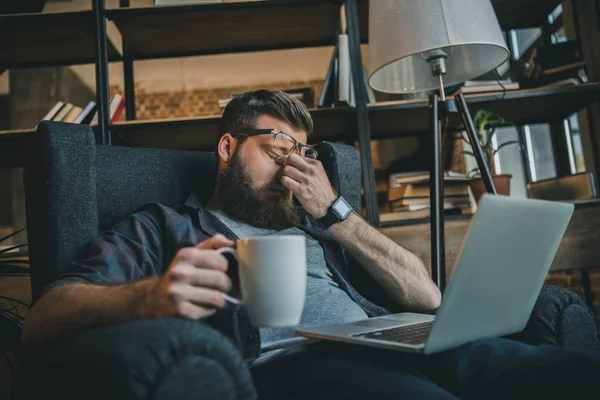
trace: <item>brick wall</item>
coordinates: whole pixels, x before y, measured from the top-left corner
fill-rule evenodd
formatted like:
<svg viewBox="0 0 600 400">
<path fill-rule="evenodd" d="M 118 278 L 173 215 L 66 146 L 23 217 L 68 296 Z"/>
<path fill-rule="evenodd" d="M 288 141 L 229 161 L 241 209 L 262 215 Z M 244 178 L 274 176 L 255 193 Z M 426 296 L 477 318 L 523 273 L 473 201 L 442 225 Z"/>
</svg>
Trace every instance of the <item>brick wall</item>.
<svg viewBox="0 0 600 400">
<path fill-rule="evenodd" d="M 323 81 L 315 81 L 313 82 L 290 82 L 277 84 L 222 88 L 187 90 L 149 93 L 142 88 L 136 86 L 136 116 L 138 120 L 144 120 L 208 116 L 220 116 L 223 110 L 219 107 L 218 100 L 230 98 L 234 94 L 260 89 L 278 90 L 308 87 L 312 87 L 315 95 L 315 104 L 317 104 L 322 87 Z M 117 93 L 124 94 L 123 87 L 111 86 L 110 97 Z M 125 119 L 123 112 L 121 119 Z"/>
<path fill-rule="evenodd" d="M 581 278 L 581 274 L 580 270 L 573 270 L 569 271 L 552 272 L 548 274 L 546 281 L 547 284 L 564 287 L 572 290 L 580 295 L 583 300 L 584 296 Z M 598 326 L 600 327 L 600 268 L 595 268 L 593 269 L 588 269 L 588 273 L 593 294 L 594 300 L 594 305 L 596 312 L 596 321 Z"/>
</svg>

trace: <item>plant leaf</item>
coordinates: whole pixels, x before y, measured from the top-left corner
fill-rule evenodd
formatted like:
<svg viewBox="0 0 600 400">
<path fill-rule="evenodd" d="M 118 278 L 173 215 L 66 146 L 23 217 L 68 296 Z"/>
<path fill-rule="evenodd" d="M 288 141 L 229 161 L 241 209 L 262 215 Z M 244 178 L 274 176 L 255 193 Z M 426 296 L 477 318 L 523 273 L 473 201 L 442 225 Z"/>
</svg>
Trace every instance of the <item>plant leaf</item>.
<svg viewBox="0 0 600 400">
<path fill-rule="evenodd" d="M 461 138 L 465 143 L 469 145 L 471 144 L 469 140 L 467 140 L 469 139 L 465 137 L 463 132 L 462 131 L 460 136 Z"/>
<path fill-rule="evenodd" d="M 506 146 L 514 144 L 521 144 L 517 141 L 509 141 L 504 143 L 503 143 L 499 146 L 498 147 L 493 153 L 494 155 L 501 149 Z"/>
<path fill-rule="evenodd" d="M 473 173 L 478 173 L 476 174 L 480 175 L 479 169 L 480 168 L 476 167 L 472 169 L 467 173 L 467 176 L 469 176 Z"/>
<path fill-rule="evenodd" d="M 27 229 L 26 228 L 22 228 L 22 229 L 16 231 L 4 237 L 0 238 L 0 243 L 4 242 L 6 240 L 11 237 L 16 235 L 21 232 L 22 232 Z"/>
<path fill-rule="evenodd" d="M 0 255 L 8 252 L 12 250 L 27 246 L 27 244 L 21 244 L 17 245 L 0 250 Z"/>
</svg>

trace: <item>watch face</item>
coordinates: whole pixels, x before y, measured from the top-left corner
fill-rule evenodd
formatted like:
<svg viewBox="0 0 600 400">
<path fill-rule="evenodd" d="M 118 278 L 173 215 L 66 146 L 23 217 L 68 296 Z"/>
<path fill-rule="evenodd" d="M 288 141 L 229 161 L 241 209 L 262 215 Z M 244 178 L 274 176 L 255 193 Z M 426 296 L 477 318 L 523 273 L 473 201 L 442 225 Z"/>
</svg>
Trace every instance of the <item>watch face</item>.
<svg viewBox="0 0 600 400">
<path fill-rule="evenodd" d="M 344 198 L 340 196 L 337 201 L 333 204 L 332 208 L 333 210 L 342 220 L 345 219 L 352 210 L 351 206 L 346 202 Z"/>
</svg>

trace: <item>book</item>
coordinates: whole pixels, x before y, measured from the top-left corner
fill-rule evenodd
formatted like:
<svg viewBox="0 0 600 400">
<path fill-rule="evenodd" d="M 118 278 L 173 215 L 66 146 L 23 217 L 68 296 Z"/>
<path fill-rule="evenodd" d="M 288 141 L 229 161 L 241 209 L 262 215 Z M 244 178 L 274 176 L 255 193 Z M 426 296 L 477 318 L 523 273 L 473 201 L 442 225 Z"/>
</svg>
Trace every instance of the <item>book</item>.
<svg viewBox="0 0 600 400">
<path fill-rule="evenodd" d="M 479 93 L 492 92 L 510 90 L 517 90 L 521 88 L 519 82 L 509 82 L 500 84 L 498 83 L 493 83 L 482 85 L 465 85 L 459 88 L 452 94 L 455 95 L 461 93 L 465 94 L 470 93 Z"/>
<path fill-rule="evenodd" d="M 221 3 L 224 1 L 220 0 L 155 0 L 154 2 L 155 6 L 168 6 L 185 5 L 198 4 L 217 3 Z"/>
<path fill-rule="evenodd" d="M 56 103 L 41 120 L 52 120 L 53 118 L 60 110 L 65 104 L 65 103 L 61 101 L 57 101 Z"/>
<path fill-rule="evenodd" d="M 394 188 L 400 186 L 404 184 L 425 183 L 429 182 L 429 171 L 416 171 L 412 172 L 406 172 L 390 174 L 389 178 L 390 184 L 390 188 Z M 467 182 L 471 180 L 467 175 L 459 173 L 452 171 L 444 171 L 444 182 Z"/>
<path fill-rule="evenodd" d="M 84 124 L 88 124 L 90 123 L 95 111 L 96 107 L 96 102 L 91 100 L 88 104 L 81 112 L 73 122 L 76 123 Z"/>
<path fill-rule="evenodd" d="M 412 211 L 397 211 L 388 213 L 384 213 L 380 214 L 380 222 L 386 222 L 401 221 L 415 219 L 419 219 L 426 218 L 430 216 L 430 210 L 427 208 L 423 208 L 418 210 Z"/>
<path fill-rule="evenodd" d="M 89 124 L 91 126 L 99 125 L 98 124 L 99 115 L 98 117 L 98 111 L 96 110 L 93 114 L 92 118 Z"/>
<path fill-rule="evenodd" d="M 404 185 L 392 188 L 388 191 L 388 201 L 393 201 L 405 198 L 430 198 L 430 189 L 428 184 L 419 184 L 417 185 Z M 467 184 L 452 184 L 444 186 L 444 197 L 459 196 L 469 196 L 469 188 Z"/>
<path fill-rule="evenodd" d="M 73 104 L 69 103 L 66 103 L 60 110 L 52 119 L 52 121 L 56 121 L 60 122 L 61 121 L 66 117 L 73 107 Z"/>
<path fill-rule="evenodd" d="M 335 90 L 337 71 L 337 66 L 338 48 L 337 43 L 333 50 L 328 69 L 319 98 L 318 105 L 319 108 L 327 107 L 331 107 L 335 105 L 337 91 Z"/>
<path fill-rule="evenodd" d="M 403 198 L 390 202 L 390 206 L 397 209 L 403 206 L 408 205 L 424 205 L 429 207 L 430 203 L 430 197 L 418 197 L 416 198 Z M 471 206 L 469 195 L 464 196 L 444 196 L 444 202 L 445 208 L 463 208 Z"/>
<path fill-rule="evenodd" d="M 379 217 L 380 222 L 387 222 L 406 221 L 424 219 L 429 218 L 431 213 L 429 208 L 422 208 L 418 210 L 408 211 L 394 211 L 386 213 L 381 213 Z M 468 215 L 472 214 L 471 209 L 460 209 L 450 208 L 444 210 L 444 215 L 447 216 Z"/>
<path fill-rule="evenodd" d="M 354 106 L 354 100 L 351 95 L 351 82 L 352 84 L 351 67 L 349 49 L 349 39 L 347 34 L 340 34 L 338 37 L 338 55 L 339 59 L 338 82 L 338 103 Z"/>
<path fill-rule="evenodd" d="M 62 120 L 62 122 L 68 122 L 72 123 L 78 116 L 82 111 L 82 108 L 74 105 L 71 109 L 71 110 Z"/>
<path fill-rule="evenodd" d="M 123 96 L 117 93 L 112 99 L 109 104 L 109 120 L 111 124 L 119 120 L 120 117 L 124 108 L 124 100 Z M 97 109 L 90 121 L 89 124 L 91 126 L 97 125 L 99 121 L 98 122 L 99 117 Z"/>
<path fill-rule="evenodd" d="M 110 103 L 109 110 L 109 118 L 111 123 L 118 121 L 121 115 L 124 108 L 124 97 L 117 93 L 113 98 Z"/>
<path fill-rule="evenodd" d="M 504 79 L 500 80 L 468 80 L 463 83 L 463 86 L 467 87 L 486 86 L 499 84 L 506 85 L 512 83 L 513 83 L 513 81 L 508 79 Z"/>
</svg>

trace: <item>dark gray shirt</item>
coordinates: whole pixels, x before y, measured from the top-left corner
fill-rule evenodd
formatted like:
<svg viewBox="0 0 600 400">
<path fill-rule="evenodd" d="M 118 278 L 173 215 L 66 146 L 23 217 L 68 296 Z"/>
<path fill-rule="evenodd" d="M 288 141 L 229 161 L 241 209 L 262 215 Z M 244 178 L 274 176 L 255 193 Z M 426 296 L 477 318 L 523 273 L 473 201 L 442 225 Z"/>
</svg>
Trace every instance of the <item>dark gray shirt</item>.
<svg viewBox="0 0 600 400">
<path fill-rule="evenodd" d="M 367 314 L 349 297 L 347 293 L 338 287 L 326 265 L 323 250 L 319 242 L 307 235 L 301 230 L 294 227 L 280 231 L 253 227 L 243 222 L 231 218 L 221 211 L 210 211 L 240 238 L 244 238 L 271 235 L 303 235 L 306 239 L 307 263 L 307 283 L 305 305 L 299 326 L 304 327 L 326 324 L 350 322 L 367 318 Z M 261 344 L 261 349 L 263 353 L 288 347 L 305 339 L 295 335 L 295 327 L 286 327 L 284 328 L 260 328 Z"/>
</svg>

